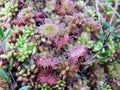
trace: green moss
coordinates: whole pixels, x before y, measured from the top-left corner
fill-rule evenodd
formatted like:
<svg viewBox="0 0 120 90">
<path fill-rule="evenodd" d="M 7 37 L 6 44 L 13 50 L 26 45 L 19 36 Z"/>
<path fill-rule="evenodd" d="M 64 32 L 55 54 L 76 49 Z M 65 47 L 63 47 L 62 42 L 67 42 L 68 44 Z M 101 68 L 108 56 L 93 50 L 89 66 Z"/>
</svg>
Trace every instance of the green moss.
<svg viewBox="0 0 120 90">
<path fill-rule="evenodd" d="M 92 41 L 90 37 L 91 37 L 89 33 L 85 32 L 84 31 L 78 39 L 77 42 L 81 44 L 85 44 L 91 46 L 89 47 L 93 46 L 94 42 Z"/>
<path fill-rule="evenodd" d="M 17 56 L 18 61 L 24 62 L 24 61 L 28 59 L 29 55 L 32 54 L 33 51 L 36 46 L 36 44 L 32 42 L 31 42 L 27 44 L 25 43 L 23 47 L 24 48 L 19 48 L 18 52 L 16 58 Z"/>
<path fill-rule="evenodd" d="M 107 82 L 100 81 L 100 88 L 103 90 L 112 90 L 109 84 L 105 83 Z"/>
<path fill-rule="evenodd" d="M 23 47 L 25 42 L 26 41 L 28 37 L 32 35 L 36 27 L 36 26 L 37 25 L 33 24 L 29 26 L 26 25 L 23 29 L 22 32 L 23 30 L 23 35 L 18 38 L 16 44 L 16 46 L 21 47 Z"/>
<path fill-rule="evenodd" d="M 4 5 L 4 9 L 3 7 L 0 11 L 0 16 L 12 16 L 14 14 L 18 7 L 18 3 L 15 1 L 16 2 L 12 1 L 10 2 L 6 2 Z"/>
<path fill-rule="evenodd" d="M 41 87 L 41 90 L 52 90 L 50 86 L 46 84 L 42 84 L 44 85 L 41 85 L 40 89 Z"/>
<path fill-rule="evenodd" d="M 65 84 L 66 86 L 65 81 L 59 79 L 57 83 L 53 88 L 57 90 L 62 90 L 65 86 Z"/>
</svg>

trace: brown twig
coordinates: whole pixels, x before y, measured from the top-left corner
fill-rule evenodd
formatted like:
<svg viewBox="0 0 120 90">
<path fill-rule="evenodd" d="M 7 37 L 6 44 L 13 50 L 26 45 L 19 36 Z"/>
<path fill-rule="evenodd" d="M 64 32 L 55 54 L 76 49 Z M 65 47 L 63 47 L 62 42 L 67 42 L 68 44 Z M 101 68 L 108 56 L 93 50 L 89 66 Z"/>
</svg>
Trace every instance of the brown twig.
<svg viewBox="0 0 120 90">
<path fill-rule="evenodd" d="M 98 6 L 98 0 L 95 0 L 96 6 L 96 11 L 98 15 L 98 19 L 100 22 L 101 17 Z"/>
<path fill-rule="evenodd" d="M 14 78 L 10 70 L 9 71 L 9 76 L 10 74 L 12 81 L 11 79 L 10 86 L 11 86 L 11 90 L 15 90 L 15 87 L 16 83 Z M 13 79 L 13 84 L 12 82 Z"/>
<path fill-rule="evenodd" d="M 113 12 L 110 22 L 110 26 L 112 24 L 115 14 L 115 13 L 117 10 L 118 4 L 118 0 L 115 1 L 115 6 Z M 106 40 L 104 40 L 103 44 L 106 44 L 107 40 L 108 39 L 112 32 L 108 32 L 108 34 L 106 34 Z"/>
<path fill-rule="evenodd" d="M 86 0 L 83 6 L 86 6 L 88 4 L 89 0 Z"/>
<path fill-rule="evenodd" d="M 103 45 L 101 49 L 100 50 L 99 49 L 97 53 L 85 62 L 80 64 L 84 65 L 87 65 L 92 63 L 96 61 L 95 59 L 97 55 L 101 52 L 101 50 L 107 46 L 107 41 L 112 32 L 110 32 L 106 35 L 106 39 L 103 41 Z"/>
<path fill-rule="evenodd" d="M 118 0 L 115 0 L 115 5 L 112 16 L 110 22 L 110 24 L 112 24 L 113 20 L 115 16 L 115 12 L 117 11 L 118 5 Z"/>
<path fill-rule="evenodd" d="M 85 62 L 82 62 L 81 65 L 88 65 L 96 61 L 95 59 L 97 55 L 101 52 L 101 50 L 107 46 L 107 44 L 103 45 L 105 46 L 101 46 L 103 47 L 93 56 Z"/>
<path fill-rule="evenodd" d="M 104 19 L 100 13 L 98 5 L 98 0 L 95 0 L 96 11 L 97 13 L 99 22 L 104 20 Z M 103 31 L 102 27 L 101 30 L 102 31 Z"/>
<path fill-rule="evenodd" d="M 114 8 L 107 2 L 104 3 L 114 11 Z M 116 10 L 115 14 L 120 18 L 120 15 Z"/>
<path fill-rule="evenodd" d="M 15 85 L 15 83 L 16 83 L 14 78 L 10 70 L 9 69 L 9 73 Z"/>
</svg>

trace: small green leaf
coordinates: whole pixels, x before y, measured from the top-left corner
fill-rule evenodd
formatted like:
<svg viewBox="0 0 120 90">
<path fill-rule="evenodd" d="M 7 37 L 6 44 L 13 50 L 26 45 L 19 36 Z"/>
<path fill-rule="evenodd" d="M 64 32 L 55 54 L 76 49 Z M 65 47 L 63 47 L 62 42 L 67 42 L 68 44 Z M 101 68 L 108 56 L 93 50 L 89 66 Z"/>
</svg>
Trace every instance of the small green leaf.
<svg viewBox="0 0 120 90">
<path fill-rule="evenodd" d="M 118 38 L 120 38 L 120 34 L 116 32 L 112 32 L 112 36 Z"/>
<path fill-rule="evenodd" d="M 0 38 L 4 38 L 4 32 L 1 26 L 0 27 Z"/>
<path fill-rule="evenodd" d="M 34 47 L 32 53 L 33 54 L 35 54 L 37 51 L 37 49 L 38 48 Z"/>
<path fill-rule="evenodd" d="M 110 65 L 107 67 L 112 71 L 114 67 L 115 66 Z"/>
<path fill-rule="evenodd" d="M 9 82 L 10 80 L 10 78 L 8 74 L 4 69 L 0 67 L 0 75 L 5 81 Z"/>
<path fill-rule="evenodd" d="M 30 86 L 24 86 L 19 89 L 20 90 L 30 90 Z"/>
<path fill-rule="evenodd" d="M 12 70 L 13 69 L 13 65 L 14 61 L 15 60 L 11 59 L 9 65 L 10 70 Z"/>
<path fill-rule="evenodd" d="M 98 38 L 100 41 L 104 41 L 106 38 L 105 32 L 100 32 Z"/>
<path fill-rule="evenodd" d="M 116 30 L 117 29 L 113 26 L 112 26 L 108 28 L 109 32 L 110 30 L 111 32 Z"/>
<path fill-rule="evenodd" d="M 5 33 L 4 38 L 7 38 L 9 34 L 11 29 L 9 28 L 8 27 Z"/>
<path fill-rule="evenodd" d="M 104 21 L 103 24 L 106 28 L 109 28 L 111 25 L 108 23 L 110 22 Z"/>
<path fill-rule="evenodd" d="M 99 38 L 102 42 L 103 41 L 106 39 L 106 36 L 104 35 L 100 35 Z"/>
</svg>

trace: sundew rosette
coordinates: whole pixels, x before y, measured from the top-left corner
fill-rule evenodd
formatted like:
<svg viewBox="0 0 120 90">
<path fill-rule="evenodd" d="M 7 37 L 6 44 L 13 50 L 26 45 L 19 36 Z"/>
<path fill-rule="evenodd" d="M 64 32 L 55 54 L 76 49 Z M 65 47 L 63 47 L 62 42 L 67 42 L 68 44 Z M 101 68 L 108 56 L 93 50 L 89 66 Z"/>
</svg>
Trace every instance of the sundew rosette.
<svg viewBox="0 0 120 90">
<path fill-rule="evenodd" d="M 60 22 L 59 24 L 59 21 L 49 20 L 46 19 L 44 24 L 41 25 L 38 32 L 43 36 L 41 37 L 49 38 L 47 39 L 52 39 L 59 36 L 59 35 L 65 31 L 62 26 Z"/>
<path fill-rule="evenodd" d="M 43 35 L 47 36 L 48 34 L 48 37 L 53 37 L 56 33 L 57 35 L 58 29 L 58 28 L 56 24 L 49 23 L 47 24 L 42 25 L 42 27 Z"/>
<path fill-rule="evenodd" d="M 59 58 L 51 56 L 49 57 L 41 56 L 43 57 L 38 58 L 36 63 L 37 63 L 38 66 L 41 67 L 45 68 L 50 67 L 54 68 L 56 66 L 60 64 L 61 62 L 59 59 Z"/>
<path fill-rule="evenodd" d="M 86 45 L 80 44 L 78 44 L 74 46 L 68 48 L 67 53 L 70 59 L 73 58 L 78 58 L 82 56 L 83 57 L 85 57 L 87 55 L 88 49 Z"/>
<path fill-rule="evenodd" d="M 56 83 L 57 85 L 57 78 L 54 74 L 48 73 L 44 74 L 39 74 L 37 78 L 38 78 L 38 81 L 42 82 L 40 83 L 45 83 L 51 86 L 55 85 Z"/>
</svg>

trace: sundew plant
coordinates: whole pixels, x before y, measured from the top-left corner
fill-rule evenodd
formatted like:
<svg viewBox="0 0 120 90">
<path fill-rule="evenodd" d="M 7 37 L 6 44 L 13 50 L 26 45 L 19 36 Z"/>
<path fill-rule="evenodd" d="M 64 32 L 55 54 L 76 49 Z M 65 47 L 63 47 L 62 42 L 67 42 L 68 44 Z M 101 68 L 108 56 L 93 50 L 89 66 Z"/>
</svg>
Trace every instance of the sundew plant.
<svg viewBox="0 0 120 90">
<path fill-rule="evenodd" d="M 0 90 L 120 90 L 120 36 L 120 0 L 0 0 Z"/>
</svg>

